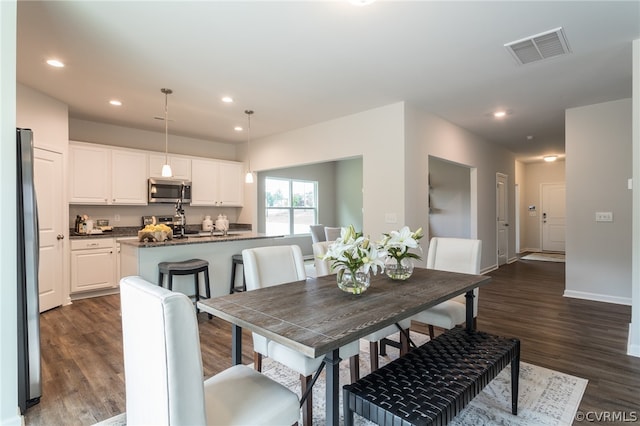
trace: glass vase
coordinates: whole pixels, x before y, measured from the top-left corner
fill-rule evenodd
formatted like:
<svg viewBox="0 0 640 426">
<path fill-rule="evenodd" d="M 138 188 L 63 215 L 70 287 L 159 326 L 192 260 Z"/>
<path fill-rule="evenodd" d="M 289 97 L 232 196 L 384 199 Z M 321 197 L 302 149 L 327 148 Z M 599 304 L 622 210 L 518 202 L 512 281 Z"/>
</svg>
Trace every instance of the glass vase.
<svg viewBox="0 0 640 426">
<path fill-rule="evenodd" d="M 414 267 L 413 259 L 409 258 L 403 258 L 399 260 L 392 257 L 388 257 L 385 262 L 385 274 L 393 280 L 400 280 L 400 281 L 408 279 L 412 275 Z"/>
<path fill-rule="evenodd" d="M 370 272 L 365 273 L 364 271 L 358 270 L 354 273 L 348 269 L 340 269 L 337 273 L 337 283 L 339 288 L 347 293 L 356 294 L 360 294 L 367 290 L 370 285 Z"/>
</svg>

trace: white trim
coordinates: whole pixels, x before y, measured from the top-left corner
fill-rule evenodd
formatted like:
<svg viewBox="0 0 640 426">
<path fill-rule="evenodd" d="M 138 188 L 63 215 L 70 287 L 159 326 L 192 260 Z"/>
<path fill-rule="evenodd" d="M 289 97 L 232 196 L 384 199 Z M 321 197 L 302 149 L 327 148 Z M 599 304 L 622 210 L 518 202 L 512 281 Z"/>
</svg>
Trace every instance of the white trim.
<svg viewBox="0 0 640 426">
<path fill-rule="evenodd" d="M 542 252 L 541 248 L 522 248 L 519 253 L 534 252 Z"/>
<path fill-rule="evenodd" d="M 596 301 L 616 304 L 625 305 L 631 305 L 632 301 L 630 297 L 619 297 L 596 293 L 592 293 L 572 290 L 565 290 L 563 296 L 573 298 Z"/>
<path fill-rule="evenodd" d="M 631 356 L 640 357 L 640 345 L 634 344 L 631 341 L 631 331 L 629 334 L 628 343 L 628 347 L 627 354 Z M 631 330 L 634 328 L 634 324 L 630 322 L 629 326 L 629 330 Z"/>
<path fill-rule="evenodd" d="M 508 257 L 507 264 L 510 264 L 515 262 L 519 260 L 520 259 L 516 256 L 513 257 L 509 258 Z"/>
<path fill-rule="evenodd" d="M 480 274 L 481 275 L 491 272 L 498 269 L 498 265 L 496 264 L 481 269 Z"/>
</svg>

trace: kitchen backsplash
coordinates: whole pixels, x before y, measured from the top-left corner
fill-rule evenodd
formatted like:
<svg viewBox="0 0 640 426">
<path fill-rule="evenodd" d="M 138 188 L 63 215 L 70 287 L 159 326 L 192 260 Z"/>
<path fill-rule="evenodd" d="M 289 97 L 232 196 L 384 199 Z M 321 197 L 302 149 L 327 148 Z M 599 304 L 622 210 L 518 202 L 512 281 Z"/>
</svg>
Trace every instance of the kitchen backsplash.
<svg viewBox="0 0 640 426">
<path fill-rule="evenodd" d="M 73 204 L 69 206 L 69 228 L 73 228 L 76 216 L 88 215 L 92 219 L 105 219 L 109 220 L 109 224 L 116 227 L 141 226 L 142 216 L 171 216 L 175 214 L 175 209 L 173 204 L 160 204 L 148 206 L 107 206 L 85 205 L 75 205 Z M 221 214 L 227 215 L 230 222 L 233 223 L 238 222 L 239 208 L 230 208 L 205 206 L 201 207 L 193 207 L 189 205 L 184 206 L 187 225 L 196 225 L 201 224 L 207 214 L 213 218 Z"/>
</svg>

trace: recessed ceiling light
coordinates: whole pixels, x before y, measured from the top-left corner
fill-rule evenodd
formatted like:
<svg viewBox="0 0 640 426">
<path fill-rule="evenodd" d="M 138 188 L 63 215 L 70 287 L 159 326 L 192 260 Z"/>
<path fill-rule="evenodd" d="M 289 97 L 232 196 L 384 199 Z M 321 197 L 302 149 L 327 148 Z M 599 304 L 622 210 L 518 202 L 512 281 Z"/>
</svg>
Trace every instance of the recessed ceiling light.
<svg viewBox="0 0 640 426">
<path fill-rule="evenodd" d="M 546 155 L 548 156 L 544 156 L 543 158 L 545 162 L 552 162 L 556 161 L 557 157 L 556 155 Z"/>
<path fill-rule="evenodd" d="M 51 59 L 46 61 L 47 64 L 54 67 L 61 68 L 65 66 L 65 64 L 58 60 L 54 59 Z"/>
<path fill-rule="evenodd" d="M 122 102 L 118 100 L 113 99 L 115 100 L 110 100 L 109 103 L 114 106 L 121 106 L 122 104 Z"/>
<path fill-rule="evenodd" d="M 530 135 L 529 135 L 525 138 L 530 141 L 534 139 L 534 136 Z"/>
<path fill-rule="evenodd" d="M 493 113 L 493 116 L 496 118 L 502 118 L 506 116 L 507 114 L 507 112 L 505 111 L 497 111 Z"/>
<path fill-rule="evenodd" d="M 227 103 L 231 103 L 233 102 L 233 98 L 232 98 L 228 96 L 225 96 L 221 98 L 222 102 Z"/>
<path fill-rule="evenodd" d="M 244 129 L 240 126 L 236 126 L 235 125 L 234 130 L 239 132 L 243 130 Z"/>
<path fill-rule="evenodd" d="M 365 6 L 370 4 L 374 2 L 376 0 L 349 0 L 349 4 L 350 3 L 357 6 Z"/>
</svg>

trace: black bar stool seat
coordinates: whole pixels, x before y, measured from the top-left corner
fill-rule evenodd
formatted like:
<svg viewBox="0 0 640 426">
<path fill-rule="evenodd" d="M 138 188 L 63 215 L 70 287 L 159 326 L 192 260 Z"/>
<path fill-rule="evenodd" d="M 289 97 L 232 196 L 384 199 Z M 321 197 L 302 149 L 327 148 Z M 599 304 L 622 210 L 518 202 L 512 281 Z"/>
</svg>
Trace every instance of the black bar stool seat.
<svg viewBox="0 0 640 426">
<path fill-rule="evenodd" d="M 167 287 L 169 290 L 173 290 L 173 276 L 194 275 L 194 284 L 195 292 L 193 296 L 196 302 L 200 300 L 200 288 L 199 275 L 202 271 L 204 275 L 205 285 L 205 292 L 206 298 L 211 298 L 209 272 L 209 262 L 201 259 L 190 259 L 190 260 L 171 262 L 160 262 L 158 265 L 159 272 L 158 285 L 163 286 L 164 284 L 164 275 L 168 275 L 167 283 Z M 208 318 L 212 318 L 210 314 Z"/>
<path fill-rule="evenodd" d="M 232 267 L 230 283 L 230 294 L 233 294 L 235 292 L 241 292 L 246 291 L 246 280 L 244 274 L 243 270 L 243 285 L 239 287 L 235 287 L 236 269 L 238 265 L 243 266 L 243 258 L 241 254 L 237 254 L 232 256 Z"/>
</svg>

